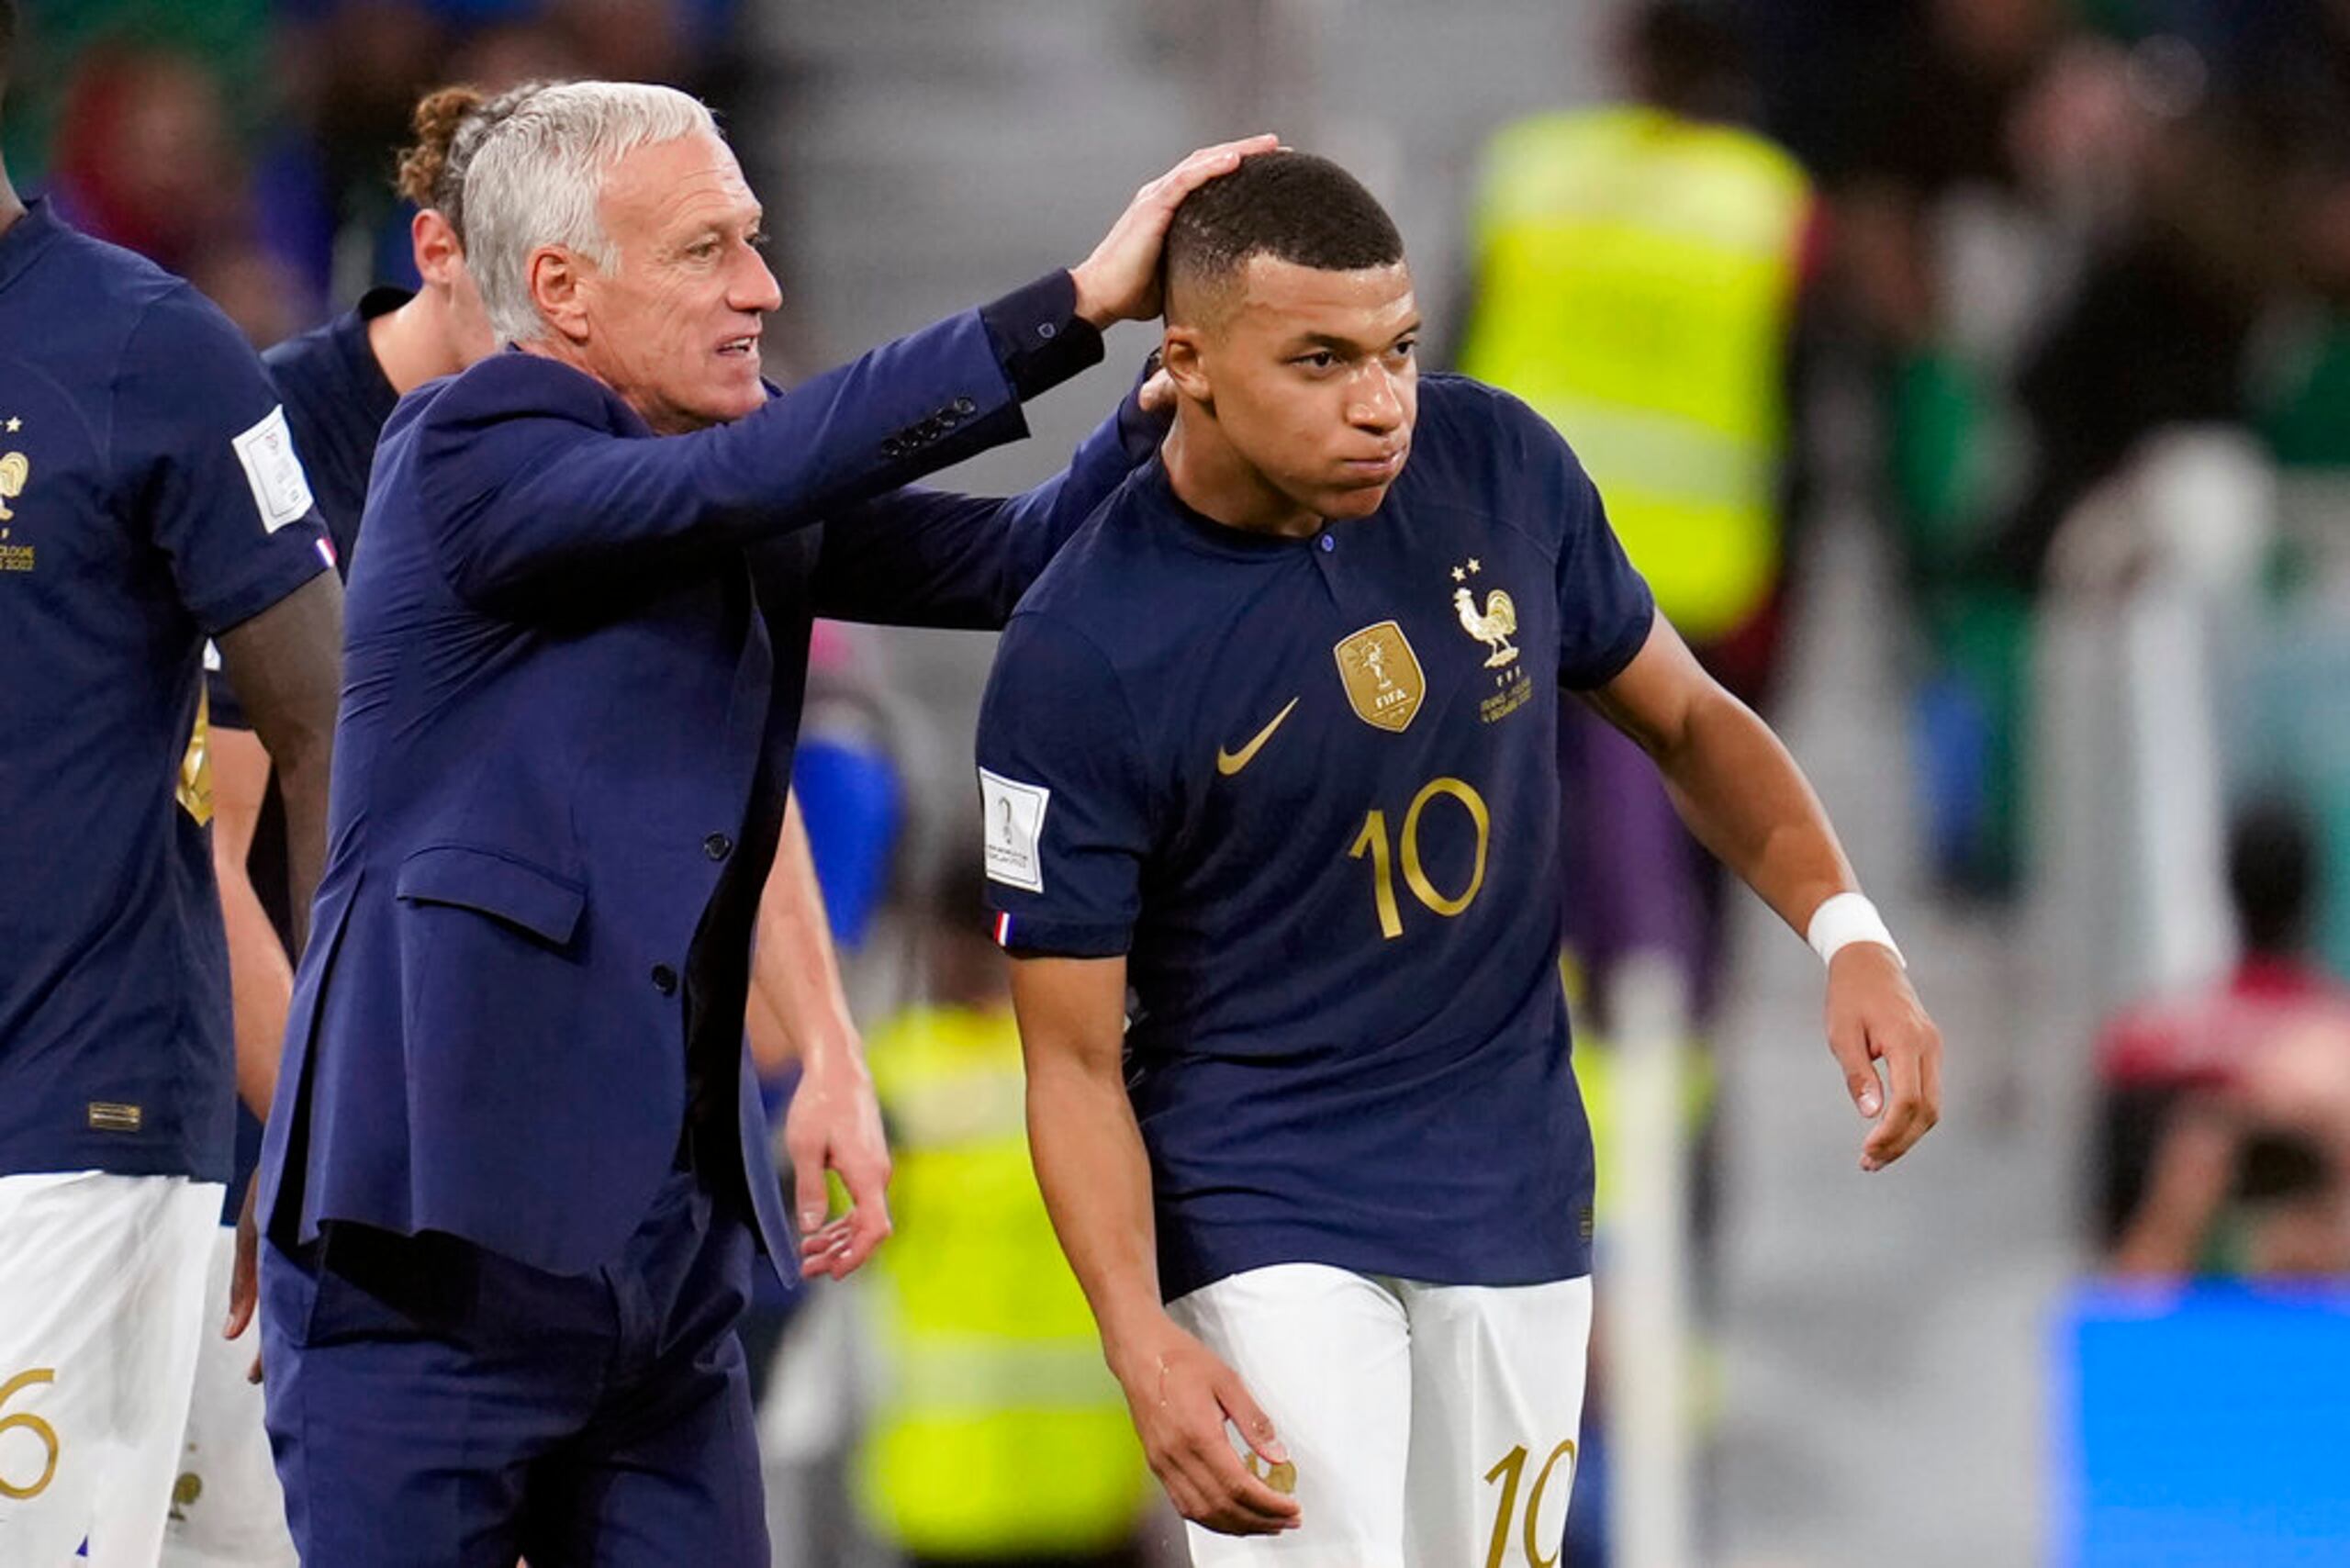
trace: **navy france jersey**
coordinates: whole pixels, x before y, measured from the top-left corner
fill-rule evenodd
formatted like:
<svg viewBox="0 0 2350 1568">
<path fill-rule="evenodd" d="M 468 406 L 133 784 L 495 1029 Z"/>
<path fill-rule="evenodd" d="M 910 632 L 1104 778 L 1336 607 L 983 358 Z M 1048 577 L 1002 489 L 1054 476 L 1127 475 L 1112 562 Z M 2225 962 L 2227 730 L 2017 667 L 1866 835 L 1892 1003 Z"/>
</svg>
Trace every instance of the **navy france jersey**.
<svg viewBox="0 0 2350 1568">
<path fill-rule="evenodd" d="M 1616 542 L 1593 484 L 1552 429 L 1508 396 L 1456 376 L 1422 378 L 1413 454 L 1378 512 L 1296 540 L 1227 529 L 1185 508 L 1157 462 L 1130 477 L 1027 594 L 1004 635 L 983 704 L 979 743 L 989 886 L 1000 940 L 1016 955 L 1127 956 L 1136 1006 L 1126 1040 L 1128 1084 L 1152 1167 L 1162 1290 L 1169 1299 L 1241 1270 L 1299 1261 L 1445 1284 L 1547 1282 L 1588 1272 L 1592 1158 L 1556 964 L 1561 924 L 1554 685 L 1597 687 L 1629 663 L 1651 627 L 1652 598 Z"/>
<path fill-rule="evenodd" d="M 370 324 L 411 299 L 411 291 L 394 287 L 370 289 L 356 308 L 315 329 L 273 346 L 262 357 L 284 399 L 289 426 L 342 570 L 347 573 L 361 521 L 377 440 L 399 398 L 370 345 Z"/>
<path fill-rule="evenodd" d="M 272 606 L 326 568 L 322 538 L 276 397 L 252 351 L 227 320 L 186 284 L 130 253 L 75 233 L 39 203 L 0 237 L 0 637 L 9 678 L 0 683 L 0 1173 L 84 1170 L 227 1178 L 232 1092 L 227 957 L 204 824 L 210 812 L 199 721 L 202 643 Z"/>
<path fill-rule="evenodd" d="M 347 575 L 363 512 L 377 439 L 399 398 L 370 344 L 370 324 L 413 297 L 409 290 L 381 286 L 367 292 L 355 308 L 268 349 L 261 357 L 284 400 L 286 420 L 341 571 Z M 282 841 L 282 820 L 274 810 L 255 846 L 254 876 L 274 921 L 285 933 L 282 842 L 265 846 L 272 824 Z M 212 719 L 219 727 L 251 729 L 226 679 L 216 669 L 209 682 Z"/>
</svg>

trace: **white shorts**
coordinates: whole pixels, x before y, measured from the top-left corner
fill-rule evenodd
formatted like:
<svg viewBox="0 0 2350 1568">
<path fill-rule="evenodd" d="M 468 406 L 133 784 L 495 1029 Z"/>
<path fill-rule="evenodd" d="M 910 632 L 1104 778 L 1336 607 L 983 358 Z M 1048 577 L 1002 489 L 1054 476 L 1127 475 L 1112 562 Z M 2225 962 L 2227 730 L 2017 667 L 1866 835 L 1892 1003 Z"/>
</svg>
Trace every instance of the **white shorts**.
<svg viewBox="0 0 2350 1568">
<path fill-rule="evenodd" d="M 223 1186 L 176 1176 L 131 1176 L 91 1172 L 0 1176 L 0 1561 L 13 1568 L 69 1568 L 86 1537 L 90 1568 L 150 1568 L 157 1560 L 179 1460 L 205 1313 L 207 1268 L 222 1204 Z"/>
<path fill-rule="evenodd" d="M 235 1229 L 220 1226 L 215 1232 L 194 1391 L 161 1559 L 162 1568 L 294 1568 L 299 1560 L 285 1520 L 285 1502 L 263 1423 L 263 1390 L 247 1378 L 258 1346 L 258 1315 L 235 1341 L 223 1338 L 216 1328 L 227 1316 L 234 1263 Z"/>
<path fill-rule="evenodd" d="M 1302 1528 L 1275 1537 L 1234 1538 L 1188 1526 L 1192 1562 L 1199 1568 L 1554 1568 L 1561 1555 L 1583 1394 L 1593 1297 L 1588 1278 L 1526 1287 L 1438 1286 L 1362 1275 L 1326 1266 L 1291 1263 L 1233 1275 L 1171 1303 L 1170 1315 L 1233 1367 L 1270 1419 L 1295 1468 Z"/>
</svg>

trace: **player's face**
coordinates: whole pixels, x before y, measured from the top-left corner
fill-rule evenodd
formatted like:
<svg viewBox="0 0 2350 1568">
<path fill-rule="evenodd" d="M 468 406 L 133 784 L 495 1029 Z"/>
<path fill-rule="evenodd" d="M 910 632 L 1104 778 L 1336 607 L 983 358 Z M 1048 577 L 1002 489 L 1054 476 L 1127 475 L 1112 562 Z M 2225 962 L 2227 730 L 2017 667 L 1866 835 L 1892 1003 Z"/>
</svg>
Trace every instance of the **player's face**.
<svg viewBox="0 0 2350 1568">
<path fill-rule="evenodd" d="M 638 149 L 611 167 L 603 189 L 599 213 L 616 253 L 615 264 L 581 279 L 588 365 L 660 431 L 673 433 L 743 417 L 761 406 L 760 341 L 763 315 L 781 303 L 777 283 L 760 253 L 762 212 L 729 149 L 714 135 L 701 134 Z"/>
<path fill-rule="evenodd" d="M 1420 319 L 1408 266 L 1404 263 L 1351 272 L 1324 271 L 1259 255 L 1247 262 L 1237 297 L 1218 323 L 1202 334 L 1198 359 L 1212 398 L 1217 427 L 1240 457 L 1281 496 L 1306 511 L 1328 520 L 1357 519 L 1376 510 L 1405 465 L 1416 411 L 1416 342 Z"/>
</svg>

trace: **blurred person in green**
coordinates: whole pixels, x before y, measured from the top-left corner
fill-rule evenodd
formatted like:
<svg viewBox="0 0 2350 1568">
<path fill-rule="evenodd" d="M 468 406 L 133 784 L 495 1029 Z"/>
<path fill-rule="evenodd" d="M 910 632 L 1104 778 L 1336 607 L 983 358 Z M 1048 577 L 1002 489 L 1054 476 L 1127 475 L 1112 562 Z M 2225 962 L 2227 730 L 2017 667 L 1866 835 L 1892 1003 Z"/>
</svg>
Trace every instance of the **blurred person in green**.
<svg viewBox="0 0 2350 1568">
<path fill-rule="evenodd" d="M 857 1502 L 869 1528 L 919 1568 L 987 1564 L 994 1568 L 1123 1568 L 1142 1562 L 1136 1539 L 1153 1489 L 1119 1386 L 1107 1370 L 1087 1303 L 1059 1249 L 1030 1163 L 1025 1132 L 1024 1069 L 1004 957 L 985 931 L 979 868 L 957 862 L 935 891 L 919 935 L 927 995 L 869 1035 L 866 1051 L 893 1149 L 893 1238 L 870 1264 L 867 1304 L 881 1375 L 856 1464 Z"/>
</svg>

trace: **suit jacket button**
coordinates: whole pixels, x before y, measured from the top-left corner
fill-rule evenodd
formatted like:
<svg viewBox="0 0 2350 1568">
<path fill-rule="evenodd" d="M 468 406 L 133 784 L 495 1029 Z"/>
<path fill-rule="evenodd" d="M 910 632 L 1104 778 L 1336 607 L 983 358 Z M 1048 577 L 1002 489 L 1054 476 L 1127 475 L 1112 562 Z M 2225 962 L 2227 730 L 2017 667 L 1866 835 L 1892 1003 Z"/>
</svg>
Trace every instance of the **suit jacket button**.
<svg viewBox="0 0 2350 1568">
<path fill-rule="evenodd" d="M 678 980 L 676 971 L 667 964 L 656 964 L 652 969 L 651 979 L 655 990 L 665 996 L 674 994 L 677 988 Z"/>
<path fill-rule="evenodd" d="M 722 861 L 730 855 L 733 846 L 732 841 L 725 834 L 714 833 L 706 837 L 702 846 L 708 858 L 714 862 Z"/>
<path fill-rule="evenodd" d="M 952 412 L 959 418 L 968 418 L 975 412 L 977 405 L 973 399 L 968 397 L 958 397 L 952 405 Z"/>
</svg>

